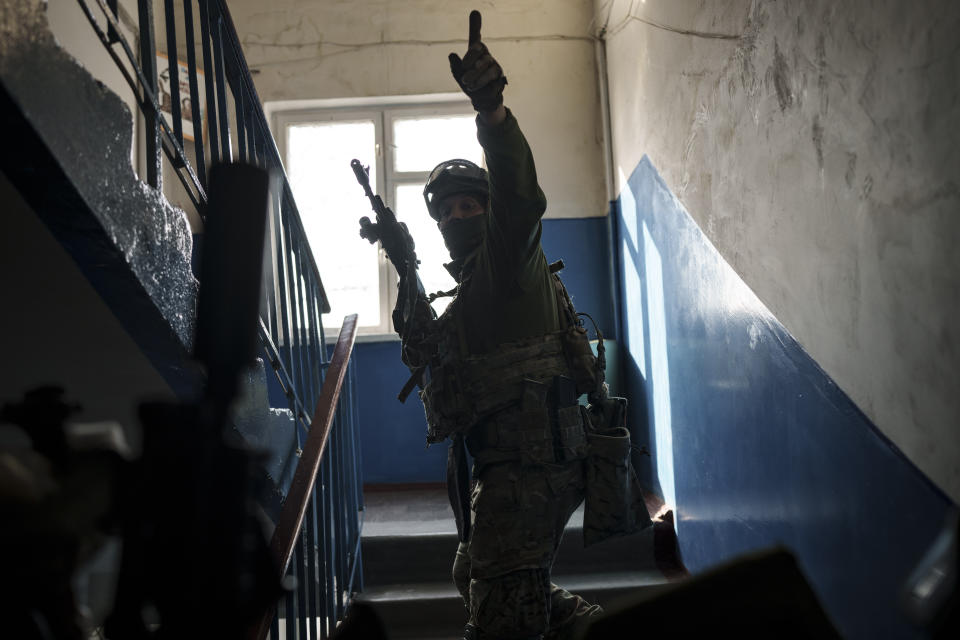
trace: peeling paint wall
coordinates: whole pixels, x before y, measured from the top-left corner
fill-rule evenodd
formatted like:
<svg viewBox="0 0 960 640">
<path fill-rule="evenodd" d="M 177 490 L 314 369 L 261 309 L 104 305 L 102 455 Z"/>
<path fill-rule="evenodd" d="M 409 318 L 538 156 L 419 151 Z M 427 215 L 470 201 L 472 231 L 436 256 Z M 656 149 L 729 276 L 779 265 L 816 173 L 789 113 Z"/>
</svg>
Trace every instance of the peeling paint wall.
<svg viewBox="0 0 960 640">
<path fill-rule="evenodd" d="M 728 262 L 812 356 L 894 444 L 955 501 L 960 500 L 960 255 L 954 246 L 960 235 L 960 155 L 956 123 L 960 121 L 960 5 L 952 2 L 779 2 L 736 0 L 682 2 L 609 0 L 594 2 L 596 24 L 606 29 L 612 136 L 619 191 L 644 153 Z"/>
<path fill-rule="evenodd" d="M 519 0 L 508 2 L 447 2 L 440 0 L 349 0 L 318 2 L 303 0 L 279 0 L 266 4 L 257 0 L 232 0 L 229 7 L 262 101 L 431 94 L 457 91 L 446 60 L 449 52 L 465 52 L 469 10 L 476 8 L 483 13 L 482 37 L 509 77 L 504 101 L 516 114 L 535 154 L 541 182 L 549 202 L 547 217 L 582 217 L 606 215 L 601 130 L 594 53 L 592 6 L 581 0 Z"/>
</svg>

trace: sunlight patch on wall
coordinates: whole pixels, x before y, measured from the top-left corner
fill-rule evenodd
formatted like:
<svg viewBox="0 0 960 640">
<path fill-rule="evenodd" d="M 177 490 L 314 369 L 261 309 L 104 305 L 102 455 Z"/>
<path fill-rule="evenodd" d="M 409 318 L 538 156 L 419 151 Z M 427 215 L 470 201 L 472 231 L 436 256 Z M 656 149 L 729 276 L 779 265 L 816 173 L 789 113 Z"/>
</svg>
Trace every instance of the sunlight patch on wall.
<svg viewBox="0 0 960 640">
<path fill-rule="evenodd" d="M 626 328 L 628 352 L 645 380 L 647 379 L 645 346 L 644 342 L 645 324 L 640 275 L 639 257 L 635 251 L 631 251 L 627 239 L 622 239 L 622 248 L 625 264 L 623 271 L 623 281 L 625 298 L 626 314 L 629 323 Z M 630 192 L 626 188 L 623 193 Z"/>
<path fill-rule="evenodd" d="M 636 255 L 639 250 L 639 238 L 637 226 L 637 220 L 639 216 L 635 197 L 631 189 L 627 179 L 621 168 L 618 167 L 619 181 L 622 186 L 620 197 L 621 216 L 624 222 L 629 237 L 630 247 L 630 251 L 624 251 L 625 255 Z"/>
<path fill-rule="evenodd" d="M 643 230 L 646 279 L 648 300 L 651 373 L 649 381 L 652 385 L 655 431 L 657 474 L 665 503 L 676 511 L 677 507 L 674 474 L 674 464 L 670 385 L 668 360 L 662 260 L 658 249 L 644 221 Z M 679 513 L 674 519 L 675 527 L 679 525 Z"/>
</svg>

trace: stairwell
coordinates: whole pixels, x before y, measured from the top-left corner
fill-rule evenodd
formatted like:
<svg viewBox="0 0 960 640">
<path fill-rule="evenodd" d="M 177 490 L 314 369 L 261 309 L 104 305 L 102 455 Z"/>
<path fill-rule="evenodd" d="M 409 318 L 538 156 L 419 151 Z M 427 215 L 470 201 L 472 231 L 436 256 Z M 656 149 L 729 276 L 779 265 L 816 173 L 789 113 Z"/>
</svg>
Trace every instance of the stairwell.
<svg viewBox="0 0 960 640">
<path fill-rule="evenodd" d="M 436 639 L 461 638 L 466 619 L 466 611 L 452 580 L 451 569 L 457 546 L 457 535 L 445 488 L 440 485 L 398 486 L 384 485 L 365 489 L 365 521 L 362 539 L 364 588 L 355 601 L 370 604 L 382 618 L 391 639 Z M 670 580 L 658 567 L 654 540 L 655 526 L 634 535 L 608 540 L 585 549 L 583 545 L 582 505 L 567 525 L 553 570 L 552 582 L 605 607 L 619 600 L 666 583 Z"/>
</svg>

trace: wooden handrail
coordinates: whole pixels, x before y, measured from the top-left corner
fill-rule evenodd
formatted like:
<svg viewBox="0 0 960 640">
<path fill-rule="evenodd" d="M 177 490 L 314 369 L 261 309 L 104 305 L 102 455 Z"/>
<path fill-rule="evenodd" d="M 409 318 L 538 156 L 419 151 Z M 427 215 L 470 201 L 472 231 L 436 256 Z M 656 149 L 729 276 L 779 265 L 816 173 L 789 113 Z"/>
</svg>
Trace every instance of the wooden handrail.
<svg viewBox="0 0 960 640">
<path fill-rule="evenodd" d="M 281 577 L 286 573 L 307 508 L 330 432 L 347 367 L 354 343 L 357 329 L 357 313 L 345 317 L 311 422 L 311 427 L 270 543 L 270 549 L 280 569 Z M 266 637 L 276 611 L 275 603 L 259 621 L 251 637 L 261 640 Z"/>
</svg>

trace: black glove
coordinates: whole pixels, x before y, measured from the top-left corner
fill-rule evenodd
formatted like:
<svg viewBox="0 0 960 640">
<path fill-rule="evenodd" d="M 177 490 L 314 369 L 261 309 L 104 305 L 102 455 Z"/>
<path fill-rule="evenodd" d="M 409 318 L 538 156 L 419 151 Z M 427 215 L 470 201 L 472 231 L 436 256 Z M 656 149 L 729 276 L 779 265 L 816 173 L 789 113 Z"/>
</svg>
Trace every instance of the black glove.
<svg viewBox="0 0 960 640">
<path fill-rule="evenodd" d="M 415 248 L 415 244 L 411 236 L 405 223 L 399 222 L 387 231 L 381 230 L 379 237 L 383 247 L 386 252 L 388 257 L 400 273 L 406 268 L 407 260 L 416 260 Z"/>
<path fill-rule="evenodd" d="M 449 54 L 450 68 L 455 80 L 466 95 L 470 98 L 474 108 L 478 111 L 493 111 L 503 103 L 503 88 L 508 83 L 500 65 L 490 54 L 487 48 L 480 40 L 481 14 L 475 10 L 470 13 L 469 22 L 469 42 L 468 51 L 462 59 L 454 53 Z"/>
</svg>

